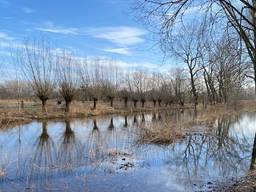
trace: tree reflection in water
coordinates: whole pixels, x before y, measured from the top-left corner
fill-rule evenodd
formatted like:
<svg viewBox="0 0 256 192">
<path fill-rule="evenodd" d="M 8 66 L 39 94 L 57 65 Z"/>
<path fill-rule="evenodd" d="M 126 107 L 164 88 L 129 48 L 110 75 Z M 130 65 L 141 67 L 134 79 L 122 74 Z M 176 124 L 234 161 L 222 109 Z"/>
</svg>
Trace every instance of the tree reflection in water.
<svg viewBox="0 0 256 192">
<path fill-rule="evenodd" d="M 111 117 L 109 126 L 108 127 L 108 128 L 110 131 L 114 129 L 113 118 L 114 117 Z"/>
<path fill-rule="evenodd" d="M 169 150 L 168 158 L 163 157 L 167 159 L 167 163 L 170 165 L 172 170 L 175 166 L 175 173 L 177 173 L 177 179 L 182 179 L 184 183 L 188 183 L 192 185 L 198 181 L 202 181 L 206 178 L 220 179 L 221 181 L 227 177 L 237 177 L 244 173 L 248 170 L 248 159 L 250 159 L 247 152 L 251 147 L 249 142 L 245 142 L 244 138 L 240 138 L 235 135 L 231 135 L 229 130 L 230 130 L 231 125 L 237 121 L 237 118 L 231 119 L 221 118 L 216 121 L 217 128 L 212 130 L 213 131 L 207 134 L 196 133 L 189 136 L 184 140 L 177 144 L 169 146 Z"/>
<path fill-rule="evenodd" d="M 116 116 L 111 118 L 103 117 L 99 119 L 88 119 L 84 125 L 84 120 L 76 120 L 78 127 L 73 127 L 74 124 L 67 121 L 63 130 L 63 122 L 51 123 L 47 130 L 47 121 L 42 122 L 41 134 L 38 137 L 38 132 L 33 132 L 34 127 L 37 123 L 31 125 L 30 133 L 23 131 L 21 133 L 21 142 L 25 138 L 32 142 L 37 134 L 35 145 L 32 147 L 31 143 L 24 145 L 27 149 L 29 155 L 23 155 L 19 164 L 25 165 L 24 171 L 20 172 L 18 176 L 13 174 L 18 168 L 17 161 L 11 164 L 7 172 L 14 175 L 9 176 L 11 181 L 19 181 L 15 183 L 22 183 L 22 188 L 34 186 L 36 190 L 49 188 L 52 186 L 56 189 L 63 189 L 64 183 L 74 191 L 82 191 L 77 189 L 83 189 L 82 182 L 76 178 L 87 177 L 89 182 L 88 182 L 90 189 L 99 191 L 97 184 L 105 185 L 109 181 L 118 186 L 120 182 L 117 178 L 124 173 L 115 174 L 115 171 L 111 172 L 112 176 L 109 176 L 109 165 L 112 165 L 111 170 L 119 170 L 119 166 L 114 166 L 113 163 L 122 162 L 123 157 L 127 160 L 134 161 L 135 168 L 134 171 L 126 172 L 129 181 L 141 186 L 142 182 L 137 176 L 146 171 L 148 177 L 159 177 L 159 185 L 163 186 L 167 182 L 177 185 L 181 185 L 188 186 L 186 191 L 191 191 L 195 183 L 198 187 L 203 182 L 225 181 L 226 178 L 238 177 L 247 174 L 249 169 L 254 170 L 256 162 L 256 143 L 255 124 L 256 120 L 255 115 L 250 119 L 241 117 L 223 118 L 218 119 L 209 132 L 195 132 L 191 135 L 168 146 L 150 145 L 146 144 L 142 145 L 136 143 L 139 130 L 140 132 L 139 124 L 145 120 L 144 126 L 151 124 L 155 127 L 162 125 L 165 120 L 169 123 L 182 122 L 186 119 L 193 119 L 193 114 L 185 110 L 182 114 L 179 110 L 175 110 L 161 113 L 162 120 L 159 120 L 159 113 L 133 116 Z M 7 189 L 9 184 L 8 181 L 3 181 L 0 188 Z M 4 139 L 0 146 L 4 146 L 8 140 Z M 104 171 L 104 181 L 99 179 Z M 18 150 L 16 143 L 12 149 Z M 23 183 L 22 178 L 29 178 L 24 180 L 29 183 Z M 18 138 L 19 134 L 18 129 L 16 138 Z M 27 134 L 26 138 L 23 134 Z M 21 152 L 25 149 L 21 148 Z M 81 188 L 77 187 L 81 184 Z M 55 146 L 58 147 L 56 151 Z"/>
<path fill-rule="evenodd" d="M 135 113 L 133 120 L 133 124 L 137 124 L 138 123 L 137 116 Z"/>
<path fill-rule="evenodd" d="M 156 119 L 156 113 L 153 113 L 152 117 L 152 121 L 155 121 Z"/>
<path fill-rule="evenodd" d="M 124 127 L 128 127 L 128 122 L 127 115 L 125 115 L 124 120 Z"/>
<path fill-rule="evenodd" d="M 145 121 L 145 116 L 143 112 L 141 115 L 141 122 L 144 123 Z"/>
<path fill-rule="evenodd" d="M 61 138 L 61 140 L 58 152 L 58 163 L 61 169 L 68 170 L 69 170 L 80 165 L 81 164 L 82 156 L 82 146 L 79 140 L 76 139 L 75 133 L 72 129 L 70 124 L 70 120 L 65 120 L 65 130 Z"/>
<path fill-rule="evenodd" d="M 104 138 L 103 138 L 100 130 L 97 124 L 97 121 L 95 117 L 93 120 L 93 128 L 91 132 L 88 136 L 88 142 L 85 148 L 86 150 L 85 152 L 88 162 L 86 163 L 97 167 L 103 159 L 104 153 Z"/>
<path fill-rule="evenodd" d="M 28 179 L 28 187 L 33 181 L 33 184 L 35 184 L 39 187 L 51 186 L 50 179 L 51 175 L 50 173 L 53 168 L 56 161 L 56 150 L 55 145 L 52 139 L 49 135 L 47 129 L 47 125 L 48 125 L 47 121 L 43 121 L 42 124 L 42 131 L 35 143 L 34 154 L 28 167 L 30 171 L 30 175 Z"/>
</svg>

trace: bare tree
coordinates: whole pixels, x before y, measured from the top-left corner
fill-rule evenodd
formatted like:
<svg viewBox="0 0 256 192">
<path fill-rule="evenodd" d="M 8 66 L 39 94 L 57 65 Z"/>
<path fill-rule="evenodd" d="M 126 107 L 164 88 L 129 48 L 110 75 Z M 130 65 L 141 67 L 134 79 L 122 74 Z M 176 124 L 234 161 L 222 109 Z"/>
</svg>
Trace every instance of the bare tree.
<svg viewBox="0 0 256 192">
<path fill-rule="evenodd" d="M 237 94 L 240 90 L 242 88 L 245 77 L 246 65 L 241 62 L 241 53 L 238 47 L 237 42 L 231 39 L 231 40 L 224 37 L 220 42 L 218 42 L 212 56 L 212 58 L 215 64 L 214 65 L 214 71 L 218 85 L 218 93 L 219 101 L 227 103 L 230 98 L 233 94 Z"/>
<path fill-rule="evenodd" d="M 146 73 L 142 71 L 138 71 L 131 74 L 131 78 L 133 90 L 134 96 L 134 102 L 136 101 L 135 99 L 140 100 L 141 102 L 141 106 L 144 107 L 146 100 L 146 94 L 148 90 L 149 82 L 149 81 L 148 77 Z"/>
<path fill-rule="evenodd" d="M 59 62 L 58 69 L 58 78 L 59 92 L 65 101 L 65 110 L 66 112 L 70 112 L 70 105 L 74 98 L 76 94 L 78 89 L 78 85 L 79 77 L 77 70 L 79 70 L 79 65 L 78 65 L 76 60 L 71 55 L 64 52 L 59 56 L 58 57 L 58 64 Z"/>
<path fill-rule="evenodd" d="M 95 59 L 91 64 L 89 68 L 90 74 L 89 94 L 90 98 L 93 100 L 93 109 L 96 109 L 97 103 L 99 98 L 101 97 L 102 93 L 103 77 L 103 73 L 102 66 L 100 62 L 100 59 Z"/>
<path fill-rule="evenodd" d="M 223 31 L 228 29 L 237 33 L 243 42 L 243 46 L 246 50 L 246 52 L 251 61 L 252 70 L 252 74 L 247 74 L 248 77 L 254 80 L 255 88 L 255 94 L 256 92 L 256 16 L 255 18 L 256 10 L 256 1 L 239 0 L 235 1 L 227 0 L 205 0 L 201 1 L 193 0 L 178 0 L 174 1 L 156 0 L 138 0 L 136 4 L 136 8 L 141 13 L 143 20 L 153 28 L 151 29 L 157 29 L 157 33 L 160 35 L 161 43 L 163 43 L 166 38 L 171 38 L 175 33 L 178 25 L 185 20 L 190 22 L 199 21 L 204 24 L 204 27 L 210 28 L 214 38 L 218 38 L 219 28 Z M 199 14 L 195 10 L 193 16 L 190 12 L 197 9 Z"/>
<path fill-rule="evenodd" d="M 128 101 L 130 96 L 130 94 L 126 88 L 124 88 L 120 90 L 118 94 L 119 94 L 119 97 L 123 99 L 124 103 L 124 107 L 127 108 Z"/>
<path fill-rule="evenodd" d="M 176 38 L 173 42 L 176 42 L 172 45 L 171 50 L 172 52 L 187 65 L 190 78 L 191 94 L 192 92 L 194 105 L 196 107 L 198 103 L 198 92 L 196 86 L 196 81 L 198 78 L 198 73 L 201 69 L 199 63 L 201 59 L 201 50 L 202 48 L 200 39 L 202 34 L 200 27 L 196 26 L 191 26 L 189 30 L 184 26 L 183 26 Z M 195 28 L 197 27 L 198 29 Z"/>
<path fill-rule="evenodd" d="M 42 104 L 42 111 L 46 113 L 46 102 L 50 97 L 52 93 L 55 86 L 55 75 L 54 71 L 56 67 L 56 56 L 53 51 L 50 45 L 46 41 L 42 40 L 36 40 L 27 43 L 18 53 L 18 60 L 21 65 L 22 71 L 26 79 L 31 87 L 33 91 L 35 96 L 41 100 Z"/>
<path fill-rule="evenodd" d="M 186 83 L 186 79 L 185 74 L 183 69 L 177 68 L 173 71 L 170 71 L 170 73 L 173 78 L 171 80 L 172 85 L 174 90 L 174 94 L 176 103 L 181 104 L 179 105 L 184 106 L 185 101 Z"/>
<path fill-rule="evenodd" d="M 117 92 L 118 89 L 121 82 L 120 77 L 120 72 L 119 67 L 116 66 L 113 60 L 106 60 L 103 67 L 104 74 L 102 83 L 103 91 L 104 96 L 110 101 L 110 106 L 113 107 L 113 102 L 116 96 Z"/>
<path fill-rule="evenodd" d="M 89 61 L 87 59 L 83 59 L 80 63 L 80 74 L 79 72 L 80 77 L 81 78 L 79 78 L 81 82 L 80 83 L 80 87 L 82 94 L 81 92 L 83 100 L 83 101 L 88 99 L 89 95 L 90 83 L 89 64 Z"/>
</svg>

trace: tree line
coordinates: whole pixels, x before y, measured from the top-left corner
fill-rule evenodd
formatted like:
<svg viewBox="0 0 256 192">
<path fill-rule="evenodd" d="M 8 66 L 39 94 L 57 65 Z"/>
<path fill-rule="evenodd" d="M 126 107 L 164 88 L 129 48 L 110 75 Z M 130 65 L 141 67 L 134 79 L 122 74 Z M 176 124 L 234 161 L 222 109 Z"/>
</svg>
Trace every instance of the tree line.
<svg viewBox="0 0 256 192">
<path fill-rule="evenodd" d="M 179 40 L 179 47 L 173 48 L 177 57 L 181 58 L 186 65 L 170 69 L 163 72 L 151 72 L 144 69 L 128 70 L 121 67 L 113 60 L 99 58 L 93 59 L 77 57 L 68 51 L 59 51 L 53 48 L 50 43 L 44 40 L 34 40 L 26 44 L 23 48 L 18 50 L 14 57 L 17 64 L 20 77 L 15 79 L 3 82 L 0 87 L 1 98 L 11 98 L 21 100 L 28 98 L 35 97 L 41 101 L 42 111 L 46 112 L 47 100 L 54 99 L 65 102 L 65 112 L 70 112 L 70 106 L 73 100 L 88 101 L 93 101 L 93 109 L 97 109 L 97 104 L 99 100 L 108 101 L 112 108 L 114 101 L 123 101 L 123 106 L 127 108 L 129 103 L 133 107 L 145 107 L 146 102 L 151 102 L 153 107 L 159 106 L 160 107 L 175 105 L 184 106 L 185 103 L 194 103 L 195 108 L 199 101 L 205 104 L 227 103 L 248 96 L 249 86 L 247 83 L 247 77 L 248 67 L 247 63 L 242 61 L 241 52 L 238 48 L 239 42 L 234 39 L 230 39 L 225 36 L 218 42 L 214 45 L 210 45 L 206 46 L 206 41 L 194 41 L 193 35 L 201 35 L 194 30 L 192 35 L 185 37 L 181 34 L 176 36 Z"/>
</svg>

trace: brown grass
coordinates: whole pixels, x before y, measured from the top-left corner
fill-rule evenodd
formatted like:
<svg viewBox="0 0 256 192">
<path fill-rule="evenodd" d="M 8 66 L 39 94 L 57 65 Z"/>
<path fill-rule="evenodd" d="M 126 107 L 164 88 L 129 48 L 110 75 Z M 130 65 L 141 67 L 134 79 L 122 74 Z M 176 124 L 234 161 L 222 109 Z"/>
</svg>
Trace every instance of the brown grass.
<svg viewBox="0 0 256 192">
<path fill-rule="evenodd" d="M 103 102 L 101 101 L 97 103 L 97 107 L 94 111 L 92 108 L 92 102 L 88 101 L 85 102 L 77 101 L 72 102 L 70 110 L 68 114 L 64 112 L 64 105 L 57 105 L 57 101 L 51 100 L 47 102 L 47 112 L 43 113 L 41 109 L 41 103 L 38 101 L 34 101 L 30 100 L 24 101 L 24 107 L 22 110 L 19 106 L 17 100 L 0 100 L 0 122 L 2 121 L 8 123 L 11 121 L 17 122 L 30 121 L 34 119 L 52 119 L 75 118 L 81 118 L 90 116 L 94 116 L 112 114 L 121 114 L 135 112 L 143 112 L 155 110 L 166 110 L 171 108 L 159 107 L 153 109 L 149 102 L 144 108 L 139 107 L 135 108 L 132 107 L 132 103 L 128 108 L 124 108 L 123 102 L 117 101 L 114 103 L 114 107 L 110 107 L 109 102 Z"/>
<path fill-rule="evenodd" d="M 121 114 L 137 112 L 161 111 L 165 110 L 176 109 L 180 109 L 180 106 L 175 105 L 171 107 L 158 107 L 154 108 L 151 102 L 147 102 L 144 108 L 140 108 L 139 104 L 137 108 L 133 108 L 132 103 L 129 103 L 128 108 L 124 108 L 123 102 L 119 101 L 114 101 L 114 107 L 110 107 L 109 102 L 98 102 L 96 110 L 92 110 L 92 102 L 88 101 L 84 102 L 76 101 L 72 102 L 71 107 L 70 113 L 65 113 L 63 104 L 58 106 L 56 100 L 52 100 L 48 101 L 47 106 L 47 112 L 42 114 L 41 106 L 40 102 L 31 100 L 24 101 L 24 109 L 19 108 L 17 100 L 0 100 L 0 128 L 8 124 L 29 122 L 34 119 L 53 119 L 74 118 L 81 118 L 90 116 L 94 116 L 110 114 Z M 212 107 L 209 106 L 206 110 L 200 105 L 198 108 L 198 116 L 194 121 L 198 123 L 202 122 L 206 123 L 211 124 L 216 117 L 222 115 L 228 115 L 236 113 L 242 109 L 245 110 L 251 111 L 256 109 L 256 101 L 241 101 L 236 104 L 232 104 L 232 107 L 225 105 L 216 105 Z M 183 109 L 191 109 L 192 105 L 187 104 Z M 176 133 L 174 134 L 180 135 L 180 133 Z M 158 135 L 155 132 L 154 135 Z M 174 127 L 176 125 L 171 125 Z"/>
<path fill-rule="evenodd" d="M 185 131 L 181 129 L 177 129 L 177 127 L 176 126 L 173 130 L 174 125 L 171 125 L 165 122 L 166 123 L 160 124 L 156 124 L 145 127 L 146 126 L 141 127 L 141 128 L 138 141 L 140 143 L 151 143 L 165 145 L 172 143 L 178 139 L 184 138 L 186 131 Z"/>
<path fill-rule="evenodd" d="M 192 118 L 183 119 L 182 121 L 172 121 L 167 118 L 163 118 L 162 121 L 149 124 L 142 125 L 138 141 L 140 143 L 150 143 L 166 145 L 174 142 L 179 139 L 183 138 L 192 132 L 197 131 L 203 131 L 207 132 L 214 124 L 217 118 L 230 116 L 234 115 L 238 115 L 239 113 L 246 112 L 256 112 L 256 101 L 242 101 L 235 105 L 222 105 L 220 104 L 212 106 L 208 106 L 206 109 L 201 106 L 199 106 L 197 110 L 196 115 Z M 200 127 L 199 125 L 205 125 Z"/>
</svg>

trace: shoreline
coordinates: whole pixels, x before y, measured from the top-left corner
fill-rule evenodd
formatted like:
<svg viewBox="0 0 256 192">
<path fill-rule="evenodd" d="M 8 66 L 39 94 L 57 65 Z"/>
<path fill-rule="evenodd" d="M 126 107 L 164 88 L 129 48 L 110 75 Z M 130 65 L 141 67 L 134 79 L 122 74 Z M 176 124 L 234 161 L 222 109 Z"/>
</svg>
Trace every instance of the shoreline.
<svg viewBox="0 0 256 192">
<path fill-rule="evenodd" d="M 34 120 L 47 120 L 70 119 L 83 118 L 103 116 L 108 115 L 122 115 L 135 113 L 150 112 L 155 112 L 173 110 L 194 110 L 193 104 L 187 104 L 183 107 L 176 105 L 165 107 L 153 107 L 147 106 L 143 108 L 141 107 L 133 108 L 135 107 L 130 107 L 126 108 L 118 106 L 114 108 L 106 105 L 106 103 L 100 104 L 96 110 L 92 110 L 88 104 L 76 102 L 74 107 L 71 108 L 71 112 L 68 113 L 64 112 L 63 108 L 56 108 L 56 106 L 50 105 L 48 108 L 48 112 L 45 113 L 41 112 L 40 106 L 35 106 L 28 108 L 21 109 L 13 108 L 4 108 L 0 109 L 0 129 L 22 124 L 27 124 Z M 249 100 L 247 101 L 239 101 L 236 105 L 224 104 L 208 105 L 206 109 L 202 105 L 198 105 L 197 112 L 202 114 L 195 119 L 195 124 L 200 124 L 204 123 L 208 125 L 208 126 L 212 126 L 213 119 L 215 119 L 220 116 L 227 115 L 233 115 L 237 113 L 244 112 L 252 112 L 256 111 L 256 100 Z"/>
</svg>

